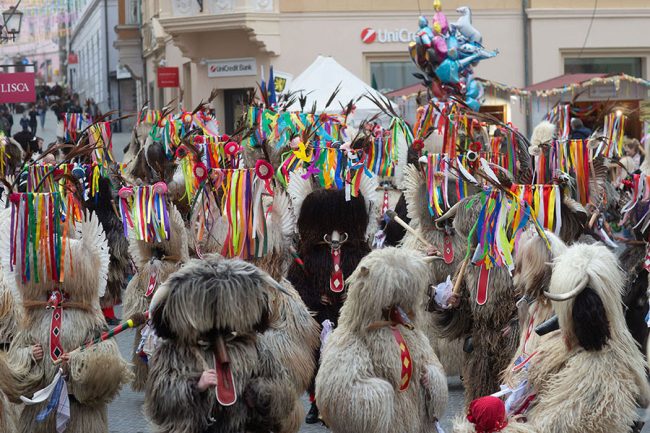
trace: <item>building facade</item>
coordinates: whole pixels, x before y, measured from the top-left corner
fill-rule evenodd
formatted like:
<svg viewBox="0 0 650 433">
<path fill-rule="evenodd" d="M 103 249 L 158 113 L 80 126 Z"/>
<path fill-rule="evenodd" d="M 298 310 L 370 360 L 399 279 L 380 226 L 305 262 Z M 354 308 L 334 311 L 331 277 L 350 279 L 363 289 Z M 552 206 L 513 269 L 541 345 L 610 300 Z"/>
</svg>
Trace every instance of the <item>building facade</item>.
<svg viewBox="0 0 650 433">
<path fill-rule="evenodd" d="M 68 63 L 68 82 L 72 91 L 78 94 L 82 106 L 89 99 L 93 99 L 103 113 L 119 107 L 118 92 L 117 67 L 118 63 L 118 52 L 114 45 L 117 37 L 114 29 L 118 23 L 118 0 L 71 0 L 71 7 L 74 17 L 70 30 L 69 47 L 69 53 L 76 57 L 77 63 Z"/>
<path fill-rule="evenodd" d="M 117 94 L 118 102 L 117 107 L 121 113 L 136 113 L 146 100 L 146 84 L 142 50 L 140 1 L 136 0 L 118 0 L 118 23 L 114 29 L 118 37 L 113 44 L 114 48 L 118 51 L 118 61 L 116 77 L 118 84 Z M 135 116 L 121 121 L 118 127 L 125 131 L 132 128 L 136 121 Z"/>
<path fill-rule="evenodd" d="M 62 72 L 59 41 L 66 41 L 66 26 L 69 16 L 59 4 L 44 6 L 38 2 L 21 2 L 19 9 L 23 14 L 21 30 L 16 41 L 5 44 L 0 49 L 0 65 L 21 64 L 31 64 L 35 72 L 37 85 L 52 85 L 63 82 L 65 78 Z"/>
<path fill-rule="evenodd" d="M 214 87 L 220 91 L 214 105 L 221 121 L 231 118 L 230 111 L 236 110 L 246 90 L 257 87 L 260 69 L 273 65 L 276 72 L 289 77 L 298 75 L 319 55 L 330 55 L 345 67 L 380 90 L 393 90 L 416 82 L 406 46 L 417 29 L 417 19 L 420 14 L 432 17 L 432 4 L 391 0 L 328 0 L 318 1 L 296 0 L 143 0 L 143 34 L 148 95 L 158 106 L 182 95 L 183 104 L 189 107 L 206 97 Z M 443 0 L 443 9 L 451 23 L 458 19 L 457 6 L 471 6 L 473 25 L 481 31 L 486 48 L 500 50 L 496 58 L 481 62 L 476 71 L 478 77 L 520 88 L 570 72 L 624 72 L 644 78 L 649 77 L 650 35 L 645 29 L 650 15 L 650 5 L 644 0 L 601 0 L 594 12 L 592 0 L 575 0 L 570 4 L 557 0 Z M 528 106 L 495 94 L 487 95 L 487 105 L 503 105 L 506 119 L 525 129 Z M 160 66 L 179 66 L 180 89 L 157 89 L 156 72 Z"/>
</svg>

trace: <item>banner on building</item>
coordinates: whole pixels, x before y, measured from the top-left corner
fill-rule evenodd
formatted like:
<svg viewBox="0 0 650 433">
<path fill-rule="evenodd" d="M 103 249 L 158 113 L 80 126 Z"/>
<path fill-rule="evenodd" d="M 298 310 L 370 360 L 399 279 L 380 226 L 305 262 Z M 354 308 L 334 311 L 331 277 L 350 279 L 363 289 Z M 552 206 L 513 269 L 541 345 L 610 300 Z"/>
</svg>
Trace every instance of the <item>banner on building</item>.
<svg viewBox="0 0 650 433">
<path fill-rule="evenodd" d="M 179 67 L 159 67 L 157 70 L 157 78 L 158 88 L 175 88 L 179 87 Z"/>
<path fill-rule="evenodd" d="M 27 103 L 36 101 L 35 82 L 35 72 L 17 72 L 15 73 L 0 73 L 0 103 Z"/>
</svg>

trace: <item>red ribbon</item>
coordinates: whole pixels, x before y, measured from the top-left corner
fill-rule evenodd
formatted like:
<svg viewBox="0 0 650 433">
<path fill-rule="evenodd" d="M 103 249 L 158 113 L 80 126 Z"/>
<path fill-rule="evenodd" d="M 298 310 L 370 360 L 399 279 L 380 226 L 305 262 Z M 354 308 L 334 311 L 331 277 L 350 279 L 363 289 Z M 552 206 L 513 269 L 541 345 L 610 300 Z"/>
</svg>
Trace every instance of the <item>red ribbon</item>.
<svg viewBox="0 0 650 433">
<path fill-rule="evenodd" d="M 58 289 L 51 292 L 48 303 L 52 311 L 50 331 L 50 356 L 53 361 L 57 361 L 64 352 L 61 344 L 60 337 L 61 337 L 62 313 L 63 293 Z"/>
<path fill-rule="evenodd" d="M 340 248 L 331 248 L 332 267 L 332 271 L 330 279 L 330 288 L 332 292 L 339 293 L 343 291 L 344 285 L 344 279 L 342 269 L 340 265 L 341 253 Z"/>
<path fill-rule="evenodd" d="M 401 333 L 397 327 L 393 326 L 390 329 L 400 350 L 401 371 L 400 380 L 400 386 L 399 391 L 402 392 L 408 389 L 412 375 L 412 361 L 408 347 Z"/>
</svg>

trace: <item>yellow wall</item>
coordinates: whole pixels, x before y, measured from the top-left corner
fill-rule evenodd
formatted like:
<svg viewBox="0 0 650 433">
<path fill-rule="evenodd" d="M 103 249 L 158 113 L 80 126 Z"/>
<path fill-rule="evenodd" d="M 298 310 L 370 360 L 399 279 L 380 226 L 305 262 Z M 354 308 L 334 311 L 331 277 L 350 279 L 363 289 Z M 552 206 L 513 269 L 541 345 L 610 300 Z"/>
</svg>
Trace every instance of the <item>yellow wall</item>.
<svg viewBox="0 0 650 433">
<path fill-rule="evenodd" d="M 280 12 L 330 12 L 335 11 L 339 12 L 360 11 L 409 11 L 428 10 L 432 9 L 433 2 L 428 0 L 419 0 L 419 8 L 417 0 L 406 1 L 400 0 L 280 0 Z M 460 6 L 468 6 L 474 9 L 516 9 L 521 7 L 521 2 L 518 0 L 442 0 L 443 10 L 450 11 L 455 9 Z M 643 1 L 639 0 L 639 4 Z"/>
</svg>

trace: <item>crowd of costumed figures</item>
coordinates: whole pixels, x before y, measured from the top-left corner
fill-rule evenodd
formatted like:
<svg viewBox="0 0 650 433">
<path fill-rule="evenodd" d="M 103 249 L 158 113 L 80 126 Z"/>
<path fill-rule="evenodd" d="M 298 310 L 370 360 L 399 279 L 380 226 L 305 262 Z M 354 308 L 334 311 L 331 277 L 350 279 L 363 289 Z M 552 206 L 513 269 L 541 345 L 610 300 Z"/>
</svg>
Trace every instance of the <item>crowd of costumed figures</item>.
<svg viewBox="0 0 650 433">
<path fill-rule="evenodd" d="M 650 396 L 646 374 L 648 255 L 650 164 L 644 162 L 637 171 L 625 172 L 622 123 L 603 118 L 603 128 L 587 140 L 568 140 L 566 118 L 558 107 L 527 139 L 516 128 L 476 111 L 481 91 L 471 72 L 477 61 L 497 54 L 486 51 L 465 7 L 457 24 L 449 24 L 437 3 L 431 20 L 421 16 L 417 40 L 410 48 L 429 92 L 429 100 L 409 122 L 397 116 L 388 100 L 374 99 L 388 120 L 368 119 L 355 129 L 348 124 L 355 100 L 333 115 L 308 109 L 304 95 L 276 95 L 273 86 L 259 85 L 232 134 L 223 135 L 209 109 L 214 93 L 194 109 L 175 102 L 160 111 L 142 108 L 123 162 L 113 159 L 109 118 L 90 123 L 79 114 L 65 114 L 65 138 L 41 155 L 27 155 L 11 137 L 0 138 L 1 211 L 0 224 L 0 429 L 3 433 L 108 433 L 107 406 L 126 384 L 145 394 L 144 414 L 157 432 L 186 433 L 297 432 L 303 421 L 322 421 L 335 433 L 440 432 L 448 402 L 447 376 L 461 375 L 466 400 L 453 425 L 453 432 L 617 433 L 640 431 Z M 133 332 L 133 359 L 123 360 L 113 336 Z M 106 316 L 117 303 L 123 306 L 123 322 L 109 329 Z M 306 415 L 300 398 L 308 392 L 312 406 Z M 297 101 L 301 110 L 285 110 Z"/>
</svg>

